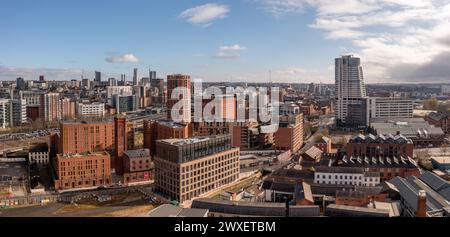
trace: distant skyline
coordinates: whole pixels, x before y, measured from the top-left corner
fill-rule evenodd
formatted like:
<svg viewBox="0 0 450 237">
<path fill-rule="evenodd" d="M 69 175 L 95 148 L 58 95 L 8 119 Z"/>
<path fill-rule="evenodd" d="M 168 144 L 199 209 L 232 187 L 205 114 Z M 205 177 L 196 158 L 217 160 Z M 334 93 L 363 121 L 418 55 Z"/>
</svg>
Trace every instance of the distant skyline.
<svg viewBox="0 0 450 237">
<path fill-rule="evenodd" d="M 212 1 L 174 0 L 156 1 L 134 0 L 126 1 L 86 0 L 68 1 L 46 0 L 13 0 L 3 1 L 0 10 L 0 80 L 13 80 L 17 77 L 23 77 L 27 80 L 37 80 L 41 74 L 50 80 L 80 79 L 83 70 L 86 78 L 94 79 L 94 71 L 101 71 L 103 81 L 112 76 L 120 80 L 120 74 L 126 74 L 128 82 L 132 80 L 133 68 L 139 68 L 139 77 L 146 77 L 150 66 L 162 77 L 172 73 L 184 73 L 213 82 L 268 82 L 272 70 L 272 82 L 297 83 L 334 83 L 334 59 L 345 54 L 352 54 L 361 58 L 366 83 L 450 82 L 450 0 L 279 0 L 246 0 Z"/>
</svg>

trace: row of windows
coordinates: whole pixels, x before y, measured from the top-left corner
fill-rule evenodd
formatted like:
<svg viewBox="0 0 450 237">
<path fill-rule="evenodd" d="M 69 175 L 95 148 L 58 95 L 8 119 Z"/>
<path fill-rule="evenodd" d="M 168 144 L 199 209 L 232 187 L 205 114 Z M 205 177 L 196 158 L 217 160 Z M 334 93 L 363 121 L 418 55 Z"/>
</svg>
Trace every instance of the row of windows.
<svg viewBox="0 0 450 237">
<path fill-rule="evenodd" d="M 332 185 L 332 184 L 336 185 L 340 184 L 341 185 L 354 185 L 366 187 L 372 187 L 376 186 L 376 183 L 370 183 L 354 182 L 356 181 L 351 182 L 343 181 L 333 181 L 335 182 L 329 181 L 317 181 L 318 184 L 328 184 Z"/>
<path fill-rule="evenodd" d="M 334 179 L 355 180 L 362 180 L 362 176 L 361 175 L 357 176 L 345 175 L 334 175 Z M 322 179 L 327 179 L 327 175 L 316 175 L 316 179 L 320 179 L 322 176 Z M 378 178 L 369 178 L 365 177 L 364 180 L 367 181 L 372 182 L 372 180 L 378 180 Z M 332 179 L 332 175 L 328 175 L 328 179 Z"/>
</svg>

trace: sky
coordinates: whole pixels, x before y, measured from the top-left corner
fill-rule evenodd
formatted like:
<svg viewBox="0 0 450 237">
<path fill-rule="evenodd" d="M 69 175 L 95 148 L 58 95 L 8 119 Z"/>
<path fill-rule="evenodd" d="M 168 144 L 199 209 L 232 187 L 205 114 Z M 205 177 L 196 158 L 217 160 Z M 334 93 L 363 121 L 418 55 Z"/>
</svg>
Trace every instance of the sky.
<svg viewBox="0 0 450 237">
<path fill-rule="evenodd" d="M 149 67 L 158 72 L 158 76 L 165 78 L 167 74 L 184 73 L 212 82 L 235 81 L 261 82 L 268 81 L 270 74 L 273 82 L 300 83 L 332 83 L 334 79 L 334 58 L 349 53 L 361 58 L 366 82 L 371 83 L 402 82 L 450 82 L 450 0 L 229 0 L 225 1 L 163 0 L 38 0 L 2 0 L 0 11 L 0 80 L 12 80 L 20 76 L 28 80 L 37 79 L 39 75 L 45 75 L 48 80 L 65 80 L 94 77 L 94 70 L 100 70 L 104 81 L 109 77 L 120 78 L 120 74 L 127 74 L 127 79 L 131 81 L 133 68 L 138 68 L 140 77 L 148 76 Z"/>
</svg>

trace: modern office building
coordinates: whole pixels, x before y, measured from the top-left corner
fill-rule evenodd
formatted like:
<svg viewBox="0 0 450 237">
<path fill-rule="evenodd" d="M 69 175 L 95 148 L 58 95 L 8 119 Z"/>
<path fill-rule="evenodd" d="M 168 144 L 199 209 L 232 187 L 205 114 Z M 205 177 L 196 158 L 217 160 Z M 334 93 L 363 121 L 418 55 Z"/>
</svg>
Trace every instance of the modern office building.
<svg viewBox="0 0 450 237">
<path fill-rule="evenodd" d="M 335 89 L 336 111 L 336 119 L 339 126 L 360 127 L 367 126 L 369 121 L 368 117 L 367 106 L 368 100 L 367 102 L 366 90 L 364 82 L 363 71 L 360 63 L 360 59 L 349 55 L 347 56 L 343 56 L 335 59 Z M 356 116 L 355 112 L 359 114 Z"/>
<path fill-rule="evenodd" d="M 152 80 L 157 79 L 156 72 L 157 71 L 152 71 L 150 67 L 149 69 L 149 79 Z"/>
<path fill-rule="evenodd" d="M 178 113 L 177 122 L 184 122 L 188 123 L 191 122 L 191 77 L 188 75 L 174 74 L 176 75 L 167 75 L 167 91 L 168 89 L 167 107 L 168 111 L 167 112 L 168 119 L 174 120 L 176 118 L 172 118 L 172 112 L 176 114 Z M 187 96 L 182 97 L 181 95 L 177 97 L 173 93 L 175 89 L 179 89 L 179 92 Z M 175 105 L 180 105 L 179 111 L 171 111 Z"/>
<path fill-rule="evenodd" d="M 138 108 L 138 97 L 135 95 L 126 96 L 114 95 L 112 101 L 112 106 L 116 108 L 116 113 L 119 114 L 120 114 L 137 110 Z"/>
<path fill-rule="evenodd" d="M 138 78 L 138 69 L 136 68 L 134 68 L 133 73 L 133 86 L 139 85 Z"/>
<path fill-rule="evenodd" d="M 155 185 L 156 191 L 168 197 L 172 200 L 182 203 L 188 201 L 238 180 L 240 171 L 239 159 L 240 155 L 240 150 L 231 146 L 231 135 L 222 135 L 220 136 L 203 137 L 188 139 L 173 139 L 157 141 L 157 153 L 154 159 L 155 167 Z"/>
<path fill-rule="evenodd" d="M 99 71 L 95 71 L 95 75 L 94 82 L 96 82 L 98 85 L 101 81 L 101 72 Z"/>
<path fill-rule="evenodd" d="M 369 100 L 370 118 L 413 118 L 413 101 L 409 99 L 397 98 L 371 97 Z"/>
<path fill-rule="evenodd" d="M 90 153 L 76 154 L 58 154 L 53 161 L 53 166 L 55 170 L 55 176 L 54 184 L 56 190 L 68 190 L 73 189 L 88 188 L 111 185 L 110 155 L 106 152 L 97 152 L 93 153 L 89 152 Z"/>
<path fill-rule="evenodd" d="M 121 74 L 121 78 L 117 85 L 120 86 L 126 86 L 126 75 L 125 74 Z"/>
<path fill-rule="evenodd" d="M 16 89 L 19 90 L 25 90 L 25 89 L 27 85 L 25 81 L 22 77 L 20 77 L 16 79 Z"/>
</svg>

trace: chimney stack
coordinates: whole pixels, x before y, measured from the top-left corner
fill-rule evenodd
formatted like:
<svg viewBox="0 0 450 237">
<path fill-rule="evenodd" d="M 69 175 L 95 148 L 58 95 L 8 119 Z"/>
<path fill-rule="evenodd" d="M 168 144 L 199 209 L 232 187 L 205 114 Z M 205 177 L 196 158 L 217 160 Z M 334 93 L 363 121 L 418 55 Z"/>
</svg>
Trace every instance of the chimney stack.
<svg viewBox="0 0 450 237">
<path fill-rule="evenodd" d="M 426 195 L 427 197 L 426 191 L 422 190 L 420 190 L 418 195 L 417 210 L 416 217 L 426 217 L 427 208 L 426 207 Z"/>
</svg>

